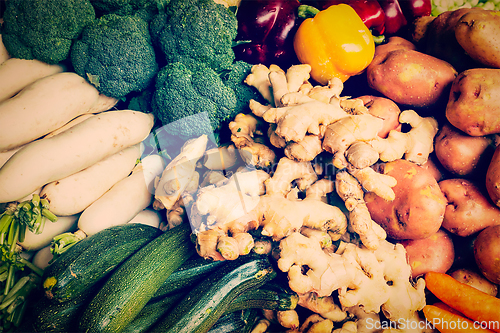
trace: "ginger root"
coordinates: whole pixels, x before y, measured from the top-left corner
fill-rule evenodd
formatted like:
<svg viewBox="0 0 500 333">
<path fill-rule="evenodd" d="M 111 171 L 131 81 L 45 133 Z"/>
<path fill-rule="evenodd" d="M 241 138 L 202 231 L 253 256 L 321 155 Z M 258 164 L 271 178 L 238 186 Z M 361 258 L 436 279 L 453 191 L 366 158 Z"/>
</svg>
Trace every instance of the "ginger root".
<svg viewBox="0 0 500 333">
<path fill-rule="evenodd" d="M 239 151 L 240 156 L 247 165 L 253 165 L 257 167 L 267 167 L 275 163 L 276 157 L 274 151 L 265 144 L 258 141 L 263 141 L 264 134 L 263 131 L 266 124 L 251 114 L 245 114 L 241 113 L 236 116 L 234 120 L 229 123 L 229 128 L 231 132 L 231 140 Z M 267 135 L 267 130 L 265 134 Z"/>
<path fill-rule="evenodd" d="M 307 189 L 317 180 L 317 176 L 309 163 L 293 161 L 284 157 L 280 161 L 272 177 L 262 170 L 257 170 L 246 172 L 237 172 L 225 183 L 205 187 L 199 190 L 197 198 L 191 209 L 191 221 L 197 232 L 197 243 L 198 253 L 205 257 L 220 258 L 220 249 L 224 249 L 223 259 L 232 259 L 241 254 L 236 242 L 227 238 L 256 229 L 261 228 L 261 234 L 277 241 L 304 227 L 327 233 L 336 239 L 346 232 L 347 226 L 347 219 L 341 209 L 325 202 L 324 197 L 327 191 L 333 190 L 332 184 L 325 186 L 323 181 L 311 190 L 307 196 Z M 298 198 L 296 191 L 292 187 L 292 183 L 297 184 L 298 188 L 306 192 L 306 196 L 302 199 Z M 225 242 L 218 246 L 221 239 Z"/>
<path fill-rule="evenodd" d="M 406 251 L 401 244 L 395 245 L 383 240 L 375 251 L 349 243 L 342 246 L 340 250 L 334 253 L 326 253 L 316 239 L 307 237 L 299 232 L 295 232 L 280 241 L 280 257 L 278 261 L 278 269 L 288 273 L 290 288 L 299 294 L 314 292 L 320 297 L 327 296 L 337 291 L 340 304 L 345 308 L 359 306 L 367 313 L 378 313 L 382 311 L 387 318 L 394 321 L 407 319 L 412 317 L 416 311 L 421 310 L 425 304 L 424 283 L 422 279 L 418 280 L 415 286 L 411 283 L 411 269 L 406 260 Z M 306 266 L 307 270 L 302 272 Z"/>
<path fill-rule="evenodd" d="M 256 102 L 249 104 L 253 114 L 264 119 L 267 123 L 273 123 L 277 124 L 275 132 L 286 141 L 291 141 L 298 142 L 302 140 L 306 134 L 320 135 L 320 125 L 326 126 L 335 122 L 340 119 L 349 115 L 342 109 L 338 103 L 328 104 L 319 101 L 313 100 L 312 101 L 297 105 L 280 107 L 264 108 Z"/>
<path fill-rule="evenodd" d="M 155 206 L 159 208 L 171 209 L 175 203 L 180 198 L 181 194 L 191 181 L 195 173 L 196 165 L 199 159 L 203 157 L 208 143 L 208 138 L 205 134 L 198 138 L 187 141 L 183 146 L 180 153 L 167 165 L 161 176 L 154 181 L 155 195 L 155 201 L 159 202 Z"/>
<path fill-rule="evenodd" d="M 382 161 L 387 162 L 402 158 L 404 156 L 405 159 L 416 164 L 421 165 L 425 163 L 428 159 L 429 154 L 434 150 L 434 138 L 438 130 L 438 122 L 432 117 L 422 117 L 412 110 L 404 110 L 399 117 L 400 123 L 407 123 L 412 127 L 411 130 L 405 133 L 394 130 L 390 131 L 388 136 L 385 140 L 379 137 L 370 142 L 372 146 L 379 154 Z"/>
<path fill-rule="evenodd" d="M 333 154 L 334 155 L 333 162 L 334 166 L 340 169 L 348 166 L 345 154 L 348 148 L 357 141 L 369 141 L 374 139 L 378 136 L 377 134 L 383 125 L 383 119 L 367 114 L 361 114 L 359 115 L 351 115 L 334 122 L 327 126 L 324 136 L 323 143 L 323 149 Z"/>
<path fill-rule="evenodd" d="M 374 250 L 378 248 L 380 241 L 385 240 L 387 235 L 384 229 L 374 221 L 372 220 L 364 199 L 364 192 L 358 180 L 351 175 L 344 169 L 336 174 L 336 183 L 335 187 L 339 196 L 343 199 L 349 212 L 349 226 L 353 232 L 359 235 L 361 242 L 369 249 Z"/>
</svg>

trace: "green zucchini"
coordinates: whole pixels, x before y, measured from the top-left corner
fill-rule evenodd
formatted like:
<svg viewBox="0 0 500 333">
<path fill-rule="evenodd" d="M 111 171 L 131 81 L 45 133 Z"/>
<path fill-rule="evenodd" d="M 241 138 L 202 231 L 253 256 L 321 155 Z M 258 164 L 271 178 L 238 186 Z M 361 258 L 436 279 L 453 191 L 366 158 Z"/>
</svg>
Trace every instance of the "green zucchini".
<svg viewBox="0 0 500 333">
<path fill-rule="evenodd" d="M 35 332 L 75 332 L 77 328 L 74 324 L 78 322 L 78 316 L 84 308 L 89 300 L 84 297 L 75 299 L 62 303 L 55 303 L 44 297 L 42 297 L 36 302 L 34 312 L 35 310 L 35 316 L 32 324 Z"/>
<path fill-rule="evenodd" d="M 188 260 L 178 269 L 169 276 L 155 294 L 152 301 L 158 300 L 173 292 L 192 286 L 210 273 L 226 264 L 226 261 L 215 261 L 203 258 L 196 254 Z"/>
<path fill-rule="evenodd" d="M 171 293 L 158 300 L 148 302 L 146 305 L 133 320 L 130 324 L 128 324 L 124 331 L 128 333 L 136 333 L 149 332 L 152 326 L 166 313 L 171 310 L 174 305 L 184 298 L 188 291 L 182 292 Z"/>
<path fill-rule="evenodd" d="M 247 255 L 241 257 L 218 270 L 212 273 L 189 292 L 185 298 L 153 328 L 153 331 L 167 333 L 196 333 L 207 332 L 224 313 L 231 302 L 235 298 L 241 293 L 251 288 L 257 288 L 274 278 L 276 274 L 269 260 L 266 256 L 257 256 Z"/>
<path fill-rule="evenodd" d="M 152 298 L 133 320 L 125 329 L 126 333 L 141 332 L 148 332 L 153 325 L 170 310 L 172 306 L 179 301 L 191 289 L 200 281 L 211 272 L 227 263 L 226 261 L 214 261 L 205 259 L 195 254 L 168 277 Z"/>
<path fill-rule="evenodd" d="M 260 318 L 261 311 L 258 310 L 258 309 L 252 308 L 231 312 L 220 317 L 214 325 L 210 329 L 207 333 L 243 333 L 250 332 Z"/>
<path fill-rule="evenodd" d="M 62 302 L 77 298 L 99 281 L 110 275 L 116 267 L 145 245 L 163 233 L 160 229 L 151 226 L 133 223 L 115 226 L 104 230 L 80 241 L 68 250 L 69 253 L 80 245 L 84 244 L 85 248 L 70 262 L 66 264 L 65 268 L 59 269 L 57 273 L 51 272 L 44 274 L 43 285 L 47 297 L 56 301 Z M 66 254 L 65 252 L 60 259 L 64 259 Z M 91 245 L 86 246 L 85 240 Z"/>
<path fill-rule="evenodd" d="M 232 301 L 226 310 L 227 313 L 250 308 L 255 308 L 281 311 L 294 310 L 298 304 L 299 298 L 297 294 L 287 286 L 272 282 L 267 283 L 259 288 L 255 288 L 239 295 Z"/>
<path fill-rule="evenodd" d="M 167 231 L 147 244 L 125 261 L 109 278 L 85 310 L 81 318 L 79 325 L 80 330 L 86 332 L 121 332 L 138 314 L 168 277 L 195 253 L 195 246 L 190 240 L 190 224 L 186 223 Z"/>
</svg>

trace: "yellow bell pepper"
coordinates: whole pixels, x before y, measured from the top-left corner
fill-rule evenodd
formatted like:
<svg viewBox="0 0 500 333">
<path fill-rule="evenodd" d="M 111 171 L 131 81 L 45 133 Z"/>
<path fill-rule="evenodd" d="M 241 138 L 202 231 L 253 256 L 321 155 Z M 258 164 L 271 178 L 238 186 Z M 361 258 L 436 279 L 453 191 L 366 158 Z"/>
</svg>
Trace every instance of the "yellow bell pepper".
<svg viewBox="0 0 500 333">
<path fill-rule="evenodd" d="M 345 4 L 337 4 L 317 13 L 314 17 L 305 19 L 299 27 L 294 38 L 294 48 L 299 61 L 304 64 L 309 64 L 312 68 L 311 77 L 320 84 L 326 85 L 330 79 L 336 77 L 345 82 L 349 77 L 360 73 L 368 66 L 373 59 L 375 50 L 375 45 L 372 34 L 352 7 Z"/>
</svg>

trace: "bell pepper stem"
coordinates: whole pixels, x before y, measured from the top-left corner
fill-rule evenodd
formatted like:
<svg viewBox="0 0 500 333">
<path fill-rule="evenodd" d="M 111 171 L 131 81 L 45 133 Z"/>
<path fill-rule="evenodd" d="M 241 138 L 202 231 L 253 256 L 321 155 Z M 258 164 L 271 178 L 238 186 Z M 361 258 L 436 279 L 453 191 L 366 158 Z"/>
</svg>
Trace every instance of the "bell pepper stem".
<svg viewBox="0 0 500 333">
<path fill-rule="evenodd" d="M 314 17 L 316 14 L 320 12 L 320 10 L 312 6 L 308 5 L 300 5 L 298 8 L 298 17 L 301 18 L 305 19 Z"/>
</svg>

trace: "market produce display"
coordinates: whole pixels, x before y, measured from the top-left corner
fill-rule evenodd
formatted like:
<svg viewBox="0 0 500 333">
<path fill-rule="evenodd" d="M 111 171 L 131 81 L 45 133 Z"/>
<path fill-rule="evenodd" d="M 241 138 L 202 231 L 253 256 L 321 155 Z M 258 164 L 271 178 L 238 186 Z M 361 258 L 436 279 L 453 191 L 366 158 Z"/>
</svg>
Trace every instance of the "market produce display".
<svg viewBox="0 0 500 333">
<path fill-rule="evenodd" d="M 299 1 L 295 0 L 7 0 L 0 3 L 0 332 L 344 333 L 367 332 L 389 333 L 500 332 L 500 157 L 498 111 L 500 107 L 499 14 L 493 2 L 370 0 Z"/>
</svg>

